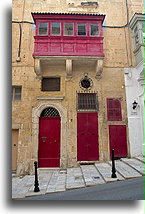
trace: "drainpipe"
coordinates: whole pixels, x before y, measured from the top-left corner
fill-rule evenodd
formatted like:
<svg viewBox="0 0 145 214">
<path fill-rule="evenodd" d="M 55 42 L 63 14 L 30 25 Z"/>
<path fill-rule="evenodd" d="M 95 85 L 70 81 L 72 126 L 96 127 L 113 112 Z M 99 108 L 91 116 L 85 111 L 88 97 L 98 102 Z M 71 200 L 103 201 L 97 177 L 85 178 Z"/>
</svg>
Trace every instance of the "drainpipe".
<svg viewBox="0 0 145 214">
<path fill-rule="evenodd" d="M 20 22 L 19 24 L 20 33 L 19 38 L 19 42 L 18 53 L 18 57 L 16 59 L 17 62 L 20 62 L 21 60 L 20 53 L 21 55 L 21 48 L 22 34 L 22 28 Z"/>
<path fill-rule="evenodd" d="M 129 43 L 128 41 L 129 49 L 128 47 L 130 58 L 130 60 L 129 67 L 133 66 L 132 65 L 132 59 L 131 46 L 131 40 L 130 35 L 129 22 L 129 11 L 128 4 L 128 0 L 126 0 L 126 6 L 127 18 L 128 32 L 128 39 Z"/>
</svg>

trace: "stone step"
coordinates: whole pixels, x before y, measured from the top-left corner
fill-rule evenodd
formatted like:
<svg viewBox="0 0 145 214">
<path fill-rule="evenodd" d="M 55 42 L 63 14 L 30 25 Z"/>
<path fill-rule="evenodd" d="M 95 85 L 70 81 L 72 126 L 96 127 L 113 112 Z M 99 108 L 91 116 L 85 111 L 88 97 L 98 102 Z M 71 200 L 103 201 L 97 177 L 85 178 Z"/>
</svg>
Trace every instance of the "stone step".
<svg viewBox="0 0 145 214">
<path fill-rule="evenodd" d="M 46 192 L 46 193 L 50 193 L 64 191 L 66 190 L 65 186 L 66 178 L 66 174 L 63 174 L 58 171 L 57 171 L 53 173 L 49 182 L 48 185 Z"/>
<path fill-rule="evenodd" d="M 38 174 L 44 173 L 48 173 L 51 172 L 58 171 L 61 169 L 59 168 L 38 168 L 37 172 L 38 170 Z"/>
<path fill-rule="evenodd" d="M 73 189 L 85 187 L 85 184 L 83 178 L 82 173 L 80 168 L 69 168 L 67 169 L 66 184 L 66 189 Z"/>
<path fill-rule="evenodd" d="M 122 158 L 121 160 L 125 163 L 129 165 L 131 167 L 137 171 L 142 175 L 144 175 L 145 174 L 144 169 L 144 163 L 143 163 L 138 160 L 133 158 L 133 159 Z"/>
<path fill-rule="evenodd" d="M 35 195 L 45 194 L 48 186 L 48 184 L 50 180 L 53 173 L 54 172 L 50 172 L 45 174 L 43 173 L 38 175 L 38 180 L 40 192 L 36 193 L 35 191 L 34 193 L 34 184 L 33 184 L 27 193 L 26 196 L 30 196 Z"/>
<path fill-rule="evenodd" d="M 145 157 L 141 156 L 136 157 L 134 158 L 136 159 L 144 163 L 145 163 Z"/>
<path fill-rule="evenodd" d="M 82 171 L 84 179 L 86 186 L 90 186 L 100 184 L 106 183 L 105 182 L 102 177 L 99 173 L 95 166 L 93 165 L 90 165 L 86 166 L 81 166 Z"/>
<path fill-rule="evenodd" d="M 124 180 L 124 179 L 117 171 L 116 174 L 117 178 L 111 178 L 112 172 L 112 166 L 111 166 L 107 163 L 99 163 L 95 164 L 95 165 L 101 175 L 105 181 L 106 182 L 111 182 L 119 180 Z"/>
<path fill-rule="evenodd" d="M 136 170 L 129 166 L 125 163 L 123 161 L 117 160 L 115 162 L 116 171 L 120 173 L 125 179 L 139 177 L 142 175 L 136 171 Z M 107 162 L 111 165 L 111 161 Z"/>
<path fill-rule="evenodd" d="M 12 187 L 13 185 L 12 192 L 12 198 L 20 198 L 25 197 L 29 190 L 32 186 L 34 183 L 34 176 L 26 176 L 22 178 L 17 178 L 14 182 L 13 180 Z"/>
</svg>

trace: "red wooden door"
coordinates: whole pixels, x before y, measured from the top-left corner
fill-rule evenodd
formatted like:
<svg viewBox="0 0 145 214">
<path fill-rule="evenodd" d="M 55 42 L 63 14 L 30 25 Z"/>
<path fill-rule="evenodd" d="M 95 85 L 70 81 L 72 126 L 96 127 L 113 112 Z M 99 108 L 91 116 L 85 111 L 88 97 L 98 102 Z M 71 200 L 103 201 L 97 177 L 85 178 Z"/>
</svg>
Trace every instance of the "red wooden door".
<svg viewBox="0 0 145 214">
<path fill-rule="evenodd" d="M 112 157 L 112 149 L 114 149 L 114 155 L 116 158 L 127 157 L 128 153 L 127 152 L 127 144 L 126 129 L 126 125 L 109 125 L 109 131 L 110 147 L 110 157 Z"/>
<path fill-rule="evenodd" d="M 60 117 L 40 117 L 39 132 L 39 139 L 38 158 L 38 167 L 59 167 L 60 165 Z"/>
<path fill-rule="evenodd" d="M 96 112 L 94 113 L 78 113 L 77 116 L 77 157 L 78 161 L 94 161 L 99 160 L 99 156 L 98 141 L 98 116 Z"/>
</svg>

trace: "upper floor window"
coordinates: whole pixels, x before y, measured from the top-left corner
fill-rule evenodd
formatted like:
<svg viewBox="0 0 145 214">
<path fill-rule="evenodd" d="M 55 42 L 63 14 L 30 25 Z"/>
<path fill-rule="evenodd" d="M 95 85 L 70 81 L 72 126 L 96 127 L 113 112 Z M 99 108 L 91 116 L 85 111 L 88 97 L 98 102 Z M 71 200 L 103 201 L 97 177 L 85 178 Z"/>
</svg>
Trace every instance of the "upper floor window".
<svg viewBox="0 0 145 214">
<path fill-rule="evenodd" d="M 42 91 L 60 91 L 60 77 L 44 77 L 42 80 Z"/>
<path fill-rule="evenodd" d="M 81 36 L 86 36 L 86 24 L 78 24 L 78 35 Z"/>
<path fill-rule="evenodd" d="M 95 93 L 78 93 L 78 105 L 77 107 L 78 111 L 98 111 L 98 101 L 97 94 Z"/>
<path fill-rule="evenodd" d="M 48 33 L 48 23 L 39 23 L 39 28 L 38 26 L 39 30 L 39 35 L 47 35 Z"/>
<path fill-rule="evenodd" d="M 74 35 L 74 24 L 72 23 L 65 23 L 64 28 L 64 35 L 67 36 Z"/>
<path fill-rule="evenodd" d="M 90 34 L 91 36 L 95 36 L 99 35 L 99 29 L 98 24 L 90 24 Z"/>
<path fill-rule="evenodd" d="M 21 95 L 22 87 L 20 86 L 13 86 L 12 89 L 12 100 L 21 100 Z"/>
<path fill-rule="evenodd" d="M 52 27 L 51 31 L 52 35 L 60 35 L 61 30 L 60 32 L 61 28 L 60 30 L 60 23 L 55 22 L 53 23 L 52 23 L 51 27 Z"/>
</svg>

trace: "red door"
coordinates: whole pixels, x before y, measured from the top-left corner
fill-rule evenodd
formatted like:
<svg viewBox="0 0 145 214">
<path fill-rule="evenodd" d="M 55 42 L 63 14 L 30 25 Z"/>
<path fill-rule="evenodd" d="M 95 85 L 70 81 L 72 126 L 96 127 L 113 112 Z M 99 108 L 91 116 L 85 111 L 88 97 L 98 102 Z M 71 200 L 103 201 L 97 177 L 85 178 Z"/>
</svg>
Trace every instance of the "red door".
<svg viewBox="0 0 145 214">
<path fill-rule="evenodd" d="M 78 113 L 77 116 L 77 157 L 78 161 L 94 161 L 99 160 L 99 156 L 98 141 L 98 116 L 96 112 L 94 113 Z"/>
<path fill-rule="evenodd" d="M 110 146 L 110 157 L 112 157 L 112 149 L 114 149 L 114 155 L 116 158 L 127 157 L 127 144 L 126 129 L 126 125 L 109 125 L 109 130 Z"/>
<path fill-rule="evenodd" d="M 38 167 L 59 167 L 60 165 L 60 117 L 40 117 L 39 132 L 39 139 L 38 158 Z"/>
</svg>

